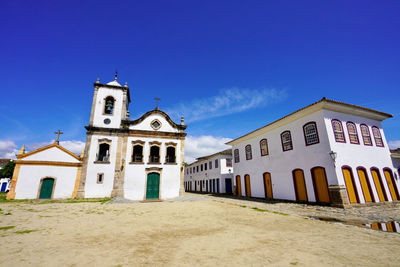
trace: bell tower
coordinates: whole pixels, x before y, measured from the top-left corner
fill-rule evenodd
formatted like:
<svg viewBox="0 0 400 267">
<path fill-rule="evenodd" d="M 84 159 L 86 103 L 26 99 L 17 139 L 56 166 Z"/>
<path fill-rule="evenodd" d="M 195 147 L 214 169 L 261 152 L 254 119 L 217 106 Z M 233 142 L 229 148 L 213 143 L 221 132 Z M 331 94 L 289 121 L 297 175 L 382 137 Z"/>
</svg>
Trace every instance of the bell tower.
<svg viewBox="0 0 400 267">
<path fill-rule="evenodd" d="M 108 83 L 104 84 L 100 83 L 99 78 L 94 84 L 94 93 L 92 105 L 90 118 L 89 127 L 112 128 L 120 128 L 122 120 L 129 120 L 129 113 L 128 106 L 130 102 L 130 97 L 129 88 L 126 82 L 124 86 L 122 86 L 118 83 L 117 78 L 117 72 L 116 72 L 114 80 Z"/>
</svg>

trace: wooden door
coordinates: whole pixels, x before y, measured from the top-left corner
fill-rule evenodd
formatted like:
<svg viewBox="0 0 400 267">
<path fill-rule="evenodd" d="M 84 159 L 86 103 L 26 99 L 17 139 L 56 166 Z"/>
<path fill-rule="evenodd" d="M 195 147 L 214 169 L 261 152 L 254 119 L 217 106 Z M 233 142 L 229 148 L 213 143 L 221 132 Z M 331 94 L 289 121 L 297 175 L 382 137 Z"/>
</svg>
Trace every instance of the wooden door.
<svg viewBox="0 0 400 267">
<path fill-rule="evenodd" d="M 43 179 L 41 187 L 39 199 L 51 199 L 53 191 L 54 183 L 54 179 L 52 178 L 46 178 L 44 179 Z"/>
<path fill-rule="evenodd" d="M 308 201 L 306 186 L 304 176 L 303 170 L 299 169 L 297 169 L 293 171 L 293 179 L 295 191 L 296 199 L 298 201 Z"/>
<path fill-rule="evenodd" d="M 251 192 L 250 181 L 250 177 L 249 175 L 245 175 L 245 187 L 246 195 L 247 197 L 251 197 Z"/>
<path fill-rule="evenodd" d="M 330 199 L 327 180 L 326 176 L 325 169 L 321 167 L 317 167 L 312 169 L 312 173 L 314 188 L 315 195 L 316 197 L 316 201 L 322 203 L 330 203 Z"/>
<path fill-rule="evenodd" d="M 225 179 L 225 192 L 228 193 L 232 193 L 232 180 L 230 178 L 226 178 L 228 179 Z"/>
<path fill-rule="evenodd" d="M 371 192 L 371 187 L 365 170 L 363 169 L 358 169 L 357 171 L 362 189 L 365 200 L 365 202 L 374 202 L 374 200 L 373 196 Z"/>
<path fill-rule="evenodd" d="M 241 180 L 239 175 L 237 175 L 236 178 L 236 185 L 237 189 L 237 193 L 240 197 L 242 195 L 241 188 Z"/>
<path fill-rule="evenodd" d="M 346 186 L 348 196 L 350 204 L 355 203 L 359 203 L 359 201 L 354 181 L 351 170 L 347 168 L 343 168 L 342 170 Z"/>
<path fill-rule="evenodd" d="M 267 172 L 266 174 L 265 172 L 263 176 L 264 180 L 264 184 L 265 198 L 269 198 L 272 199 L 273 197 L 272 185 L 271 178 L 271 174 Z"/>
<path fill-rule="evenodd" d="M 393 200 L 399 200 L 399 195 L 395 181 L 394 181 L 392 173 L 389 170 L 385 169 L 384 172 L 385 177 L 391 194 Z"/>
<path fill-rule="evenodd" d="M 8 182 L 4 182 L 3 184 L 2 182 L 1 189 L 0 191 L 2 192 L 5 192 L 6 191 L 7 183 Z"/>
<path fill-rule="evenodd" d="M 372 169 L 371 172 L 374 182 L 378 195 L 379 199 L 381 202 L 386 201 L 388 200 L 385 192 L 383 188 L 383 185 L 382 180 L 380 176 L 379 171 L 375 169 Z"/>
<path fill-rule="evenodd" d="M 159 193 L 160 175 L 157 173 L 149 173 L 147 179 L 147 184 L 146 195 L 146 199 L 159 199 Z"/>
</svg>

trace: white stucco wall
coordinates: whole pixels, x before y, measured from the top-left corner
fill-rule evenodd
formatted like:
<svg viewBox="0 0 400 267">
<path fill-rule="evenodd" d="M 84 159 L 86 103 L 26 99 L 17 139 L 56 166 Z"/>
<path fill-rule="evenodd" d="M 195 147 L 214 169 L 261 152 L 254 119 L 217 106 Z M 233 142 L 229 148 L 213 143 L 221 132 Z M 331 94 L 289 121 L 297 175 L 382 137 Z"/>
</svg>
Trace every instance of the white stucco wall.
<svg viewBox="0 0 400 267">
<path fill-rule="evenodd" d="M 173 133 L 179 132 L 179 130 L 173 127 L 165 118 L 165 117 L 160 114 L 151 114 L 138 124 L 129 126 L 129 129 L 134 130 L 143 130 L 150 131 L 169 132 L 175 132 Z M 156 119 L 161 123 L 161 127 L 157 130 L 154 130 L 151 126 L 151 122 Z"/>
<path fill-rule="evenodd" d="M 112 128 L 120 128 L 121 118 L 122 118 L 123 96 L 123 91 L 120 89 L 116 89 L 104 87 L 100 87 L 98 90 L 93 120 L 93 126 L 99 127 Z M 105 99 L 109 96 L 113 96 L 115 101 L 114 106 L 113 114 L 104 114 Z M 107 118 L 111 120 L 111 124 L 105 124 L 103 120 Z"/>
<path fill-rule="evenodd" d="M 58 148 L 56 147 L 52 147 L 50 148 L 45 150 L 25 157 L 24 160 L 28 160 L 37 161 L 37 160 L 42 161 L 49 161 L 70 162 L 77 163 L 80 161 Z"/>
</svg>

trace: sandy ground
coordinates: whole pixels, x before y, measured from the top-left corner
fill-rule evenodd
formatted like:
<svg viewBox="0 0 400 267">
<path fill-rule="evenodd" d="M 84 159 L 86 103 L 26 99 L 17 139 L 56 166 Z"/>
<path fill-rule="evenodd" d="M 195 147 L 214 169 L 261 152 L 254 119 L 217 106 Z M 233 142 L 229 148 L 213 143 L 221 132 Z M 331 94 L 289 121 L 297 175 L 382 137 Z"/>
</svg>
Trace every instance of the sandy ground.
<svg viewBox="0 0 400 267">
<path fill-rule="evenodd" d="M 0 265 L 5 266 L 187 266 L 345 266 L 400 266 L 400 234 L 377 231 L 350 225 L 313 220 L 294 215 L 284 215 L 266 211 L 262 211 L 230 203 L 223 203 L 210 199 L 203 201 L 141 203 L 52 203 L 48 204 L 6 203 L 0 204 L 0 232 L 1 238 Z"/>
</svg>

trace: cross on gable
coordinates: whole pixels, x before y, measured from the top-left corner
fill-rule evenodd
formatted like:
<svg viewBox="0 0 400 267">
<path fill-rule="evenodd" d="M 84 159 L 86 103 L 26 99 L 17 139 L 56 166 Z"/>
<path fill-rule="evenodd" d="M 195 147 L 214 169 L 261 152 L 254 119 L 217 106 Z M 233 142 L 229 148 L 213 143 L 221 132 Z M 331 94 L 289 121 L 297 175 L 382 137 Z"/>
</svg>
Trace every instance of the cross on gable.
<svg viewBox="0 0 400 267">
<path fill-rule="evenodd" d="M 56 132 L 53 133 L 56 134 L 57 134 L 57 138 L 55 142 L 58 144 L 59 144 L 59 136 L 64 133 L 59 130 Z"/>
<path fill-rule="evenodd" d="M 158 110 L 159 108 L 158 107 L 158 103 L 161 99 L 158 97 L 154 98 L 155 101 L 156 99 L 156 108 L 154 109 Z"/>
</svg>

